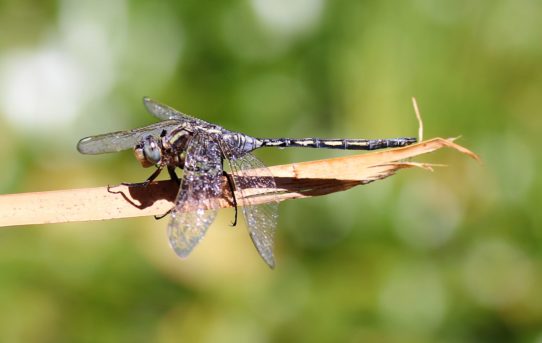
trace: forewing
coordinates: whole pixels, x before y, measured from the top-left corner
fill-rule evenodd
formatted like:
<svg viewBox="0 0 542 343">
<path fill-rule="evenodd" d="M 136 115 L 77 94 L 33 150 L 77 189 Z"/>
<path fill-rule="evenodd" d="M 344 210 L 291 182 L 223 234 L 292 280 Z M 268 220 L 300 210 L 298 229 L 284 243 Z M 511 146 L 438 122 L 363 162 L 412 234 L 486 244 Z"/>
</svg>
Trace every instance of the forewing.
<svg viewBox="0 0 542 343">
<path fill-rule="evenodd" d="M 84 138 L 79 141 L 77 145 L 78 151 L 83 154 L 98 154 L 116 152 L 124 150 L 131 149 L 140 142 L 143 136 L 150 135 L 157 137 L 160 135 L 163 130 L 168 131 L 175 127 L 180 125 L 179 120 L 169 120 L 150 125 L 145 127 L 131 130 L 108 133 Z"/>
<path fill-rule="evenodd" d="M 193 249 L 204 236 L 208 228 L 214 220 L 219 206 L 219 199 L 222 194 L 222 164 L 221 153 L 218 145 L 212 137 L 203 133 L 198 133 L 189 141 L 187 149 L 182 182 L 171 216 L 171 220 L 168 226 L 168 235 L 170 244 L 178 256 L 184 258 L 188 256 Z"/>
<path fill-rule="evenodd" d="M 146 97 L 143 100 L 146 108 L 150 114 L 161 120 L 176 120 L 185 122 L 189 122 L 195 125 L 200 125 L 204 126 L 209 124 L 209 123 L 200 119 L 187 115 L 176 110 L 164 104 L 162 104 L 150 98 Z"/>
<path fill-rule="evenodd" d="M 259 254 L 270 267 L 274 269 L 275 263 L 273 252 L 274 239 L 278 218 L 278 201 L 274 201 L 263 204 L 255 205 L 243 205 L 242 209 L 245 217 L 250 236 Z M 250 189 L 256 190 L 271 190 L 276 189 L 276 185 L 271 173 L 272 172 L 264 173 L 270 176 L 256 177 L 247 172 L 252 169 L 269 170 L 256 157 L 249 153 L 238 157 L 230 152 L 229 161 L 231 168 L 236 189 L 241 194 L 244 200 L 250 198 L 246 191 Z"/>
</svg>

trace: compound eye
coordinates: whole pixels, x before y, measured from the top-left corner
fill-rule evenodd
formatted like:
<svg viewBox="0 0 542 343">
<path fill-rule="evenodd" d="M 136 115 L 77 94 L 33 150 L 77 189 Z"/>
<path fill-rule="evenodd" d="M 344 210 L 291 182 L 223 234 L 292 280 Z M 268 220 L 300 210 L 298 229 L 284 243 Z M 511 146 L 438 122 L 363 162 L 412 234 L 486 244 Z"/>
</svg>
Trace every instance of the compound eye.
<svg viewBox="0 0 542 343">
<path fill-rule="evenodd" d="M 148 136 L 146 137 L 145 137 L 142 143 L 143 155 L 144 153 L 145 158 L 148 162 L 153 164 L 157 164 L 160 162 L 161 158 L 161 153 L 160 148 L 153 137 L 152 136 Z"/>
</svg>

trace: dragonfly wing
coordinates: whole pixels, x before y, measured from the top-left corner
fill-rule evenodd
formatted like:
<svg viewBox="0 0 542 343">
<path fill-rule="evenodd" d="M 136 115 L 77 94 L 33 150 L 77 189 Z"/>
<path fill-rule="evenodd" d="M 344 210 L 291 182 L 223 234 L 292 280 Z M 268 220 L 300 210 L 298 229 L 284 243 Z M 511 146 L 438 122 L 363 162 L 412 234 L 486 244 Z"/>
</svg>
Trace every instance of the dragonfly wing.
<svg viewBox="0 0 542 343">
<path fill-rule="evenodd" d="M 275 261 L 273 253 L 274 239 L 278 218 L 278 201 L 272 201 L 264 204 L 252 205 L 243 205 L 242 209 L 244 214 L 250 236 L 259 254 L 270 267 L 274 269 Z M 245 191 L 249 189 L 271 190 L 276 189 L 276 184 L 270 171 L 267 177 L 254 177 L 248 171 L 252 169 L 268 170 L 263 163 L 250 153 L 237 157 L 233 154 L 227 153 L 232 156 L 229 160 L 236 189 L 242 196 L 244 200 L 249 198 Z"/>
<path fill-rule="evenodd" d="M 78 151 L 83 154 L 97 154 L 117 152 L 130 149 L 139 143 L 144 136 L 149 135 L 157 137 L 165 130 L 168 131 L 180 125 L 179 120 L 169 120 L 163 122 L 157 123 L 141 128 L 130 130 L 103 134 L 84 138 L 79 141 L 77 145 Z"/>
<path fill-rule="evenodd" d="M 170 244 L 177 255 L 186 258 L 203 237 L 215 218 L 219 207 L 219 200 L 222 194 L 222 174 L 223 174 L 221 153 L 218 143 L 211 136 L 204 133 L 197 133 L 189 142 L 187 147 L 183 178 L 181 182 L 181 186 L 171 215 L 171 220 L 168 226 L 168 236 Z"/>
<path fill-rule="evenodd" d="M 161 120 L 175 120 L 192 123 L 194 125 L 209 125 L 209 123 L 200 119 L 190 116 L 178 111 L 171 107 L 160 103 L 150 98 L 146 97 L 143 100 L 146 108 L 149 113 L 155 117 Z"/>
</svg>

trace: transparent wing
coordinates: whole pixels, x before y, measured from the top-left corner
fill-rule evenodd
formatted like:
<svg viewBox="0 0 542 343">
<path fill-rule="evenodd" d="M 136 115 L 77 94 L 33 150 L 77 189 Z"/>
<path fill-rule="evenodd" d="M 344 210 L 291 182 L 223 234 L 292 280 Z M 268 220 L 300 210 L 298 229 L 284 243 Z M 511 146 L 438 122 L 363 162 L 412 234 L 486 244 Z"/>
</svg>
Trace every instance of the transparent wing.
<svg viewBox="0 0 542 343">
<path fill-rule="evenodd" d="M 143 100 L 146 108 L 150 114 L 161 120 L 177 120 L 185 122 L 189 122 L 195 125 L 209 125 L 209 123 L 200 119 L 196 118 L 190 116 L 180 112 L 164 104 L 162 104 L 150 98 L 146 97 Z"/>
<path fill-rule="evenodd" d="M 274 239 L 278 218 L 278 201 L 273 201 L 264 204 L 254 205 L 245 205 L 242 207 L 250 236 L 259 254 L 270 267 L 274 269 L 275 263 L 273 252 Z M 261 161 L 251 154 L 247 154 L 237 157 L 231 151 L 227 153 L 233 176 L 236 189 L 242 195 L 243 199 L 250 199 L 246 191 L 250 189 L 257 190 L 276 189 L 276 184 L 270 172 L 266 173 L 269 177 L 256 177 L 251 175 L 248 171 L 252 169 L 268 170 Z"/>
<path fill-rule="evenodd" d="M 222 194 L 222 158 L 218 143 L 210 136 L 203 133 L 197 133 L 190 141 L 187 146 L 183 178 L 176 202 L 171 214 L 171 220 L 168 226 L 168 236 L 170 244 L 177 255 L 183 258 L 188 256 L 193 249 L 204 236 L 208 228 L 214 220 L 219 206 L 219 199 Z"/>
<path fill-rule="evenodd" d="M 108 133 L 84 138 L 79 141 L 77 145 L 78 151 L 83 154 L 98 154 L 116 152 L 133 148 L 137 144 L 138 144 L 144 135 L 148 135 L 159 136 L 163 130 L 168 131 L 181 124 L 178 120 L 169 120 L 150 125 L 145 127 L 131 130 Z"/>
</svg>

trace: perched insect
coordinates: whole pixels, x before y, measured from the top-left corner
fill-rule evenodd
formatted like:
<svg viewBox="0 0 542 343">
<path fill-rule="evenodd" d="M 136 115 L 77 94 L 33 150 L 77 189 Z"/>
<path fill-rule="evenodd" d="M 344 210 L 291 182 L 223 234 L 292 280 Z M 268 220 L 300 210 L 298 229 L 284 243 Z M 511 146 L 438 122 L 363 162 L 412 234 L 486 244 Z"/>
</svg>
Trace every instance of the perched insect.
<svg viewBox="0 0 542 343">
<path fill-rule="evenodd" d="M 354 150 L 371 150 L 384 148 L 405 146 L 416 142 L 416 138 L 373 139 L 330 139 L 308 138 L 299 139 L 279 138 L 256 138 L 237 132 L 227 130 L 219 126 L 184 114 L 148 98 L 144 98 L 144 103 L 149 113 L 162 121 L 142 128 L 104 134 L 81 139 L 77 146 L 79 152 L 85 154 L 100 154 L 133 149 L 136 157 L 143 167 L 157 166 L 156 171 L 144 182 L 133 185 L 145 186 L 154 180 L 165 167 L 169 171 L 170 177 L 180 183 L 178 194 L 171 212 L 171 220 L 168 226 L 168 235 L 170 244 L 178 256 L 185 258 L 203 237 L 216 216 L 219 206 L 219 200 L 222 196 L 222 176 L 226 176 L 233 195 L 234 188 L 242 198 L 248 197 L 243 190 L 251 188 L 277 189 L 273 177 L 255 177 L 248 172 L 253 169 L 268 170 L 251 152 L 262 147 L 287 147 L 324 148 Z M 262 258 L 272 269 L 275 264 L 273 253 L 274 235 L 277 226 L 278 210 L 278 201 L 273 201 L 268 203 L 255 205 L 246 204 L 242 207 L 251 239 Z M 223 165 L 224 160 L 228 161 L 232 174 L 225 173 Z M 175 168 L 183 169 L 182 180 L 178 180 Z M 237 221 L 237 202 L 234 195 L 235 215 L 234 226 Z"/>
</svg>

